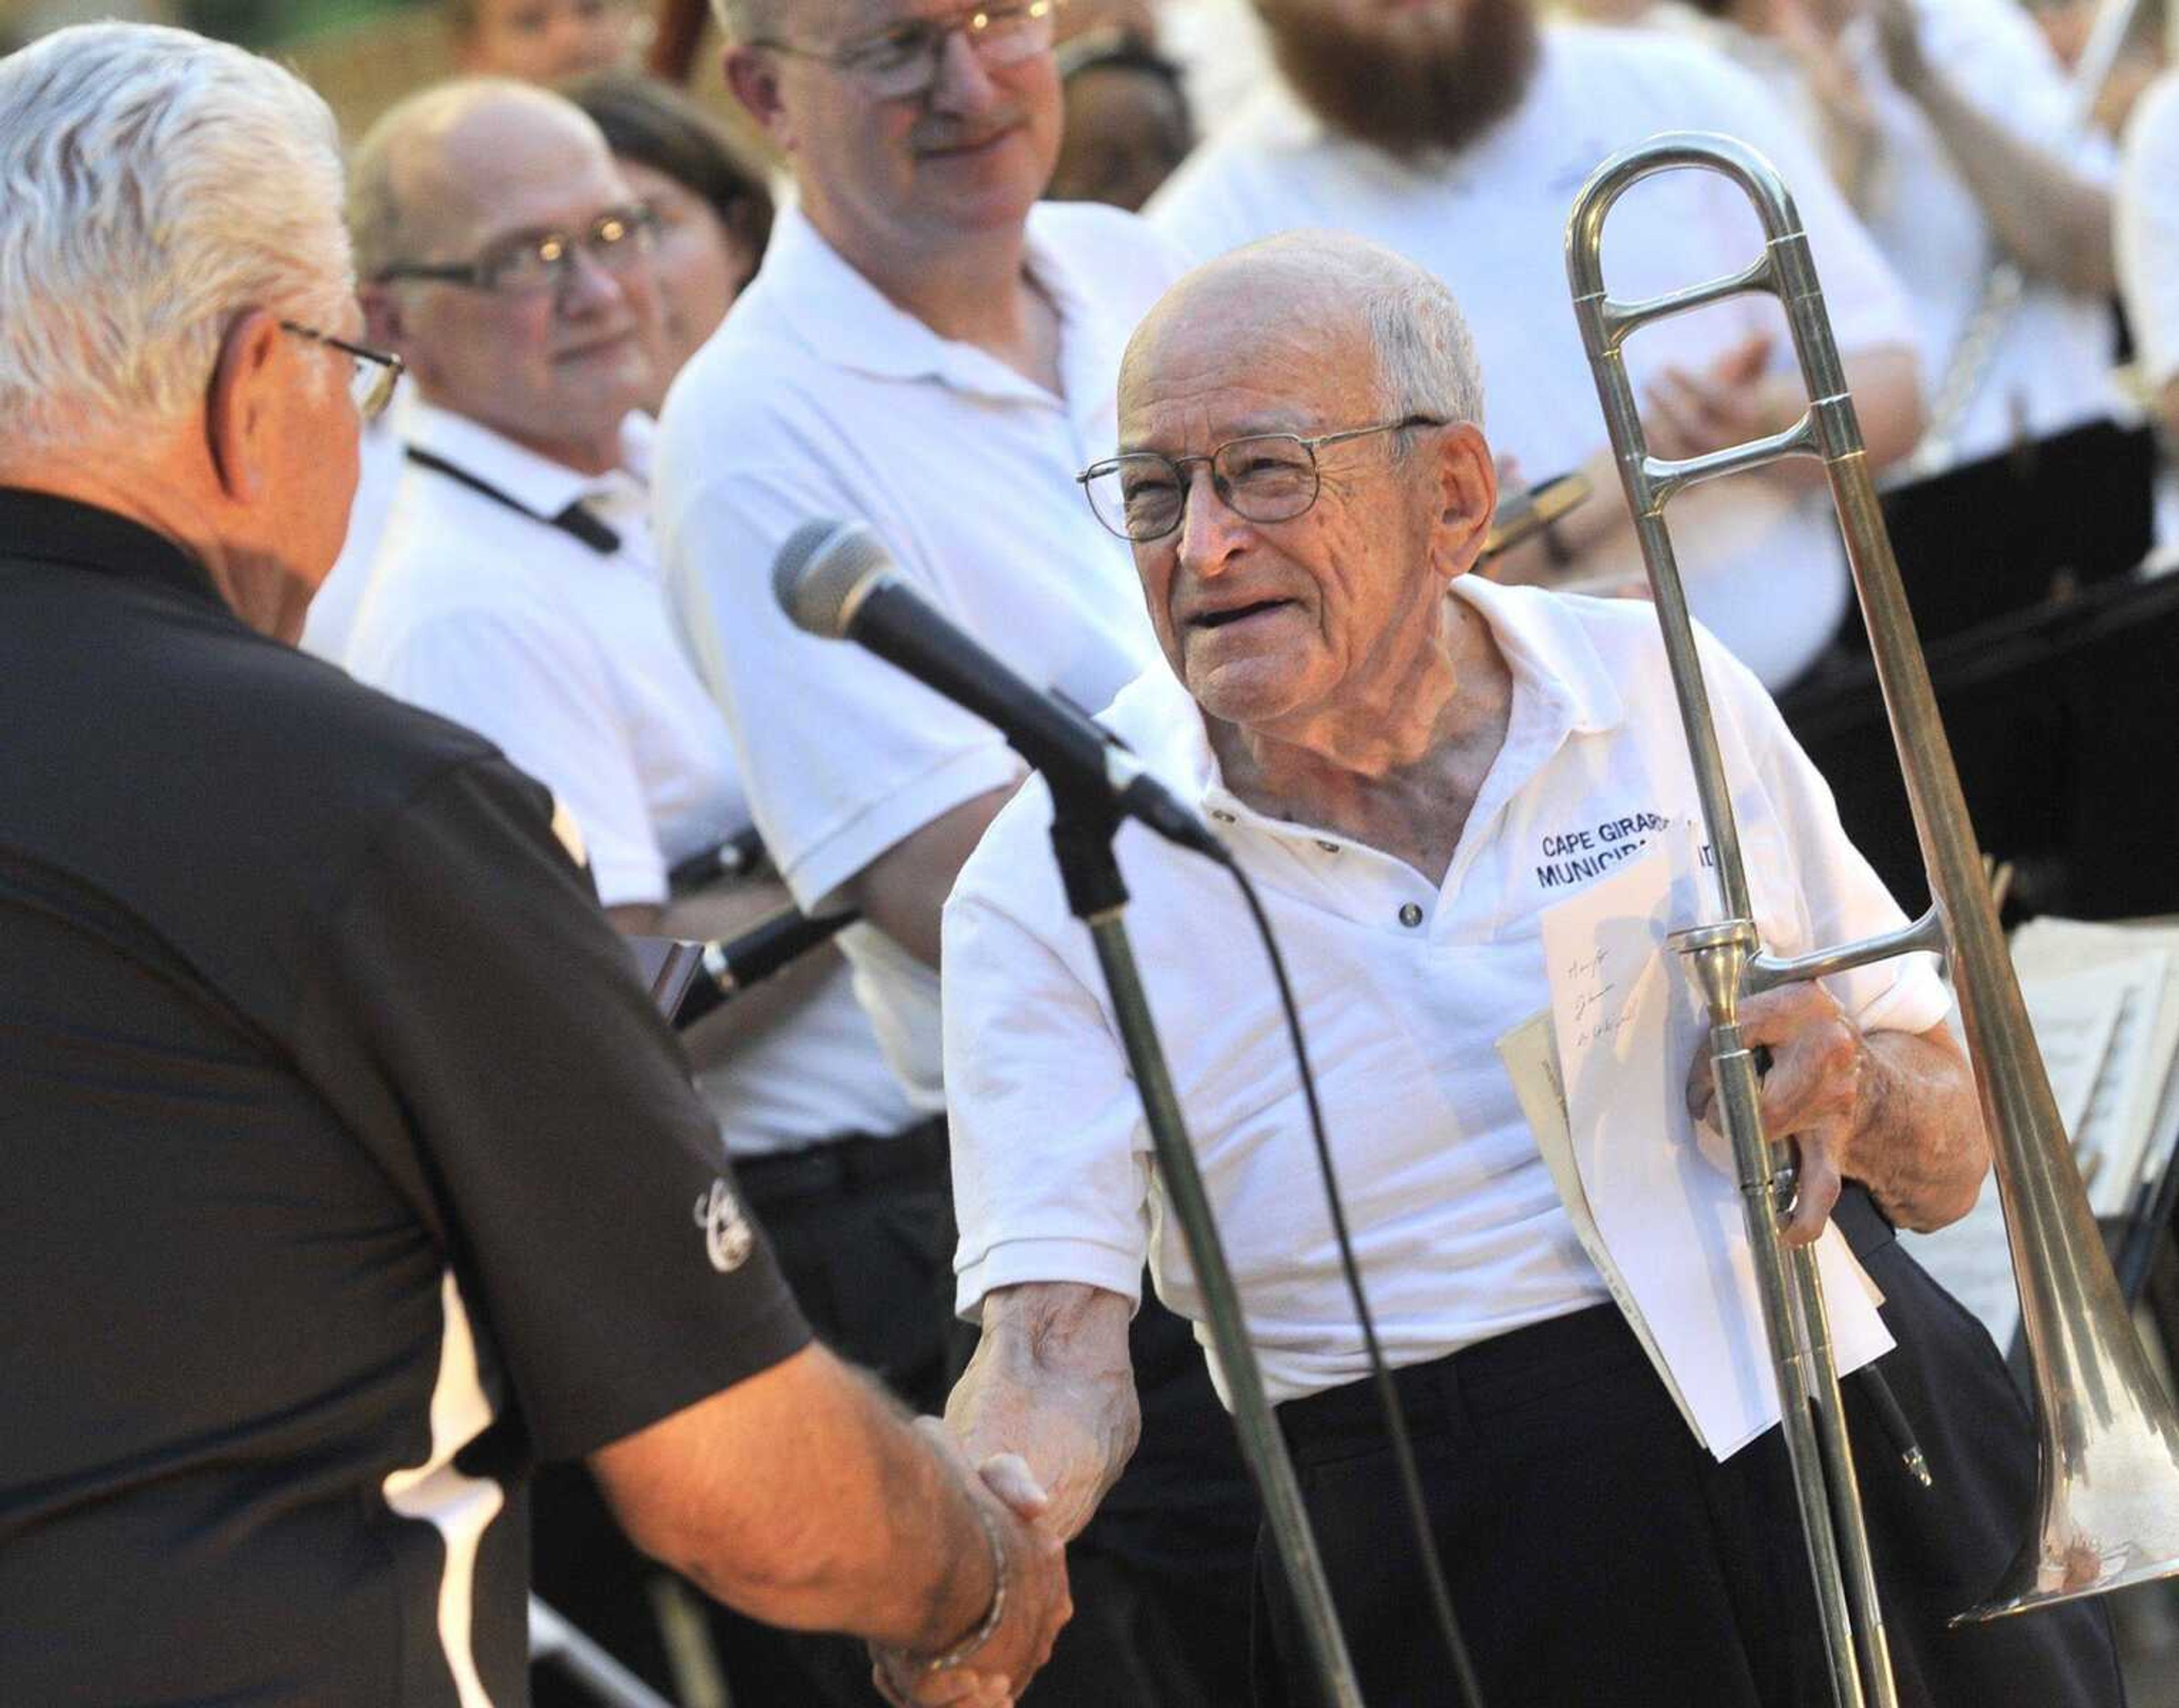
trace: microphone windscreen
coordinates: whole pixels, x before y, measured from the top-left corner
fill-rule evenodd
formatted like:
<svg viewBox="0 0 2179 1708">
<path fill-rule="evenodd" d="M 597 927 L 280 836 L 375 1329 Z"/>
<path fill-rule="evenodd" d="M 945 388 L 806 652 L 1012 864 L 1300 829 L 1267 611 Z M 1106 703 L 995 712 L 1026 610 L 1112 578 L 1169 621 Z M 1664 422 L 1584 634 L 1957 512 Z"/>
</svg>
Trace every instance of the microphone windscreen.
<svg viewBox="0 0 2179 1708">
<path fill-rule="evenodd" d="M 788 538 L 775 559 L 773 579 L 775 596 L 783 611 L 799 628 L 826 639 L 843 639 L 861 589 L 890 566 L 889 553 L 873 531 L 864 523 L 819 519 L 802 524 Z"/>
</svg>

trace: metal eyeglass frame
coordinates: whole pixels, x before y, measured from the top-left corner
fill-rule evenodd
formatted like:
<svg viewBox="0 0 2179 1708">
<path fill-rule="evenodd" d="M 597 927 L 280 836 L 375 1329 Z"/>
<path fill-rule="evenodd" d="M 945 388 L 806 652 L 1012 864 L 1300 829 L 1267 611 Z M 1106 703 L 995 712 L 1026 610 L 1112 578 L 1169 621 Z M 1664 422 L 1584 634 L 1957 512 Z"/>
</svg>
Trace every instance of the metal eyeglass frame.
<svg viewBox="0 0 2179 1708">
<path fill-rule="evenodd" d="M 364 346 L 299 322 L 283 320 L 278 323 L 283 331 L 331 348 L 348 356 L 358 365 L 349 394 L 365 424 L 382 415 L 392 400 L 407 365 L 401 355 Z M 368 385 L 361 383 L 361 376 L 367 369 L 371 373 Z"/>
<path fill-rule="evenodd" d="M 602 211 L 579 234 L 554 231 L 511 238 L 475 261 L 441 263 L 394 262 L 373 275 L 376 283 L 412 280 L 455 284 L 491 294 L 522 296 L 561 291 L 573 276 L 578 254 L 585 254 L 609 272 L 622 263 L 623 257 L 650 253 L 661 223 L 655 210 L 641 204 L 631 204 Z M 509 287 L 502 278 L 505 267 L 524 255 L 534 255 L 545 271 L 538 278 Z M 621 235 L 606 234 L 617 228 Z"/>
<path fill-rule="evenodd" d="M 1210 469 L 1213 490 L 1222 503 L 1243 519 L 1265 524 L 1293 519 L 1313 508 L 1321 492 L 1321 470 L 1316 454 L 1320 448 L 1378 434 L 1451 425 L 1446 419 L 1417 414 L 1396 420 L 1310 436 L 1279 432 L 1243 435 L 1222 442 L 1206 453 L 1172 459 L 1158 452 L 1129 452 L 1094 463 L 1074 477 L 1096 519 L 1109 532 L 1133 544 L 1149 543 L 1177 532 L 1183 524 L 1190 483 L 1187 470 L 1191 465 L 1204 464 Z M 1298 507 L 1276 515 L 1253 515 L 1236 503 L 1232 479 L 1220 472 L 1219 459 L 1234 447 L 1273 441 L 1299 445 L 1307 453 L 1310 475 L 1309 495 Z M 1092 483 L 1133 463 L 1161 463 L 1172 470 L 1179 501 L 1172 524 L 1149 535 L 1135 534 L 1109 521 L 1094 496 Z M 1122 501 L 1118 513 L 1127 513 Z"/>
<path fill-rule="evenodd" d="M 924 95 L 936 81 L 946 42 L 957 33 L 964 36 L 980 62 L 989 66 L 1019 63 L 1051 47 L 1057 15 L 1067 0 L 1023 0 L 1023 3 L 972 5 L 947 19 L 909 19 L 879 34 L 835 48 L 799 43 L 778 37 L 755 38 L 746 45 L 815 61 L 860 80 L 877 100 L 902 100 Z M 1029 41 L 1034 30 L 995 38 L 990 34 L 996 25 L 1015 22 L 1045 28 L 1042 41 Z M 873 65 L 870 58 L 896 44 L 903 57 L 897 67 L 886 69 Z M 1011 44 L 1018 39 L 1024 42 L 1020 52 L 1000 58 L 990 57 L 996 47 Z"/>
</svg>

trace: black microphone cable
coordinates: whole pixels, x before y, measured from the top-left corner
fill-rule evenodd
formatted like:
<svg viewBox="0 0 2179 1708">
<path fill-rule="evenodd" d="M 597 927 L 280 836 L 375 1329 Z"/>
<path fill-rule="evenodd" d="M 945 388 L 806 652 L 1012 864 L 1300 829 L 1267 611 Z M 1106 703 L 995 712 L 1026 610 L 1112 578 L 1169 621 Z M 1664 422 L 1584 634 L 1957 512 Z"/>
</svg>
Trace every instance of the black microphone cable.
<svg viewBox="0 0 2179 1708">
<path fill-rule="evenodd" d="M 1305 1040 L 1282 951 L 1257 892 L 1237 858 L 1223 862 L 1241 892 L 1271 967 L 1308 1112 L 1310 1130 L 1346 1282 L 1364 1341 L 1367 1359 L 1391 1443 L 1401 1489 L 1421 1562 L 1434 1617 L 1467 1708 L 1483 1708 L 1483 1698 L 1459 1627 L 1436 1546 L 1402 1409 L 1383 1355 L 1353 1249 Z"/>
</svg>

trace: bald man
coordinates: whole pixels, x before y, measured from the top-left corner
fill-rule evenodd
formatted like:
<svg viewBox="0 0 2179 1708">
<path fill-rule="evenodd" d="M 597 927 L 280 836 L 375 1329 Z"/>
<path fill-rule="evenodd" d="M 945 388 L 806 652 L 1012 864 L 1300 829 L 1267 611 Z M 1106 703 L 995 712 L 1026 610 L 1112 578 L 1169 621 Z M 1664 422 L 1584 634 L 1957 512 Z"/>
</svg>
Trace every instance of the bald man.
<svg viewBox="0 0 2179 1708">
<path fill-rule="evenodd" d="M 358 151 L 350 204 L 370 322 L 408 361 L 421 396 L 401 424 L 408 465 L 343 662 L 358 678 L 475 729 L 552 790 L 580 832 L 597 898 L 624 931 L 727 939 L 792 905 L 776 881 L 673 882 L 752 824 L 727 726 L 672 634 L 648 521 L 648 337 L 657 305 L 649 270 L 649 227 L 590 120 L 563 98 L 512 82 L 475 80 L 427 92 L 392 112 Z M 738 1178 L 821 1336 L 921 1410 L 935 1409 L 957 1365 L 946 1283 L 917 1254 L 947 1248 L 952 1233 L 942 1128 L 914 1111 L 886 1065 L 843 959 L 824 948 L 738 999 L 683 1039 Z M 607 1595 L 596 1546 L 568 1540 L 590 1502 L 578 1479 L 556 1475 L 541 1491 L 540 1574 L 563 1607 L 638 1665 L 656 1647 L 647 1597 Z M 815 1700 L 798 1689 L 771 1689 L 749 1670 L 809 1646 L 734 1627 L 727 1663 L 738 1698 Z M 821 1650 L 868 1695 L 860 1645 L 834 1643 Z M 558 1582 L 557 1565 L 579 1550 L 583 1566 Z"/>
<path fill-rule="evenodd" d="M 1084 471 L 1090 508 L 1128 542 L 1165 661 L 1122 693 L 1105 720 L 1151 770 L 1213 820 L 1265 894 L 1293 973 L 1357 1258 L 1415 1441 L 1430 1519 L 1490 1703 L 1807 1708 L 1830 1700 L 1783 1453 L 1776 1431 L 1720 1462 L 1689 1431 L 1578 1239 L 1495 1046 L 1551 1000 L 1540 936 L 1544 912 L 1597 878 L 1548 859 L 1551 842 L 1584 827 L 1656 863 L 1680 925 L 1705 918 L 1702 826 L 1654 615 L 1646 604 L 1574 598 L 1473 576 L 1496 490 L 1475 354 L 1452 295 L 1419 267 L 1361 239 L 1313 233 L 1245 248 L 1183 278 L 1138 329 L 1122 367 L 1117 451 Z M 1913 1483 L 1849 1398 L 1904 1702 L 1962 1708 L 2118 1700 L 2108 1628 L 2093 1606 L 1951 1633 L 1945 1625 L 2006 1566 L 2034 1494 L 2033 1436 L 1995 1348 L 1891 1239 L 1963 1215 L 1988 1163 L 1972 1082 L 1927 956 L 1774 991 L 1743 1005 L 1743 1030 L 1775 1057 L 1762 1094 L 1766 1129 L 1798 1140 L 1802 1191 L 1786 1238 L 1814 1241 L 1833 1218 L 1876 1282 L 1897 1347 L 1883 1365 L 1939 1471 L 1934 1491 Z M 1062 1531 L 1093 1511 L 1129 1431 L 1125 1329 L 1145 1249 L 1166 1302 L 1200 1323 L 1205 1306 L 1160 1189 L 1092 953 L 1040 851 L 1051 799 L 1035 780 L 996 818 L 947 903 L 941 964 L 965 1300 L 983 1305 L 984 1341 L 947 1413 L 970 1451 L 1019 1450 L 1044 1478 Z M 1458 1700 L 1418 1567 L 1274 990 L 1249 953 L 1249 919 L 1224 874 L 1128 829 L 1122 851 L 1150 1002 L 1364 1686 L 1372 1708 L 1434 1708 Z M 1704 636 L 1705 666 L 1767 947 L 1787 955 L 1902 925 L 1754 676 Z M 1260 1704 L 1313 1703 L 1301 1631 L 1275 1576 L 1260 1578 Z M 1627 1112 L 1618 1143 L 1692 1146 L 1685 1109 Z"/>
</svg>

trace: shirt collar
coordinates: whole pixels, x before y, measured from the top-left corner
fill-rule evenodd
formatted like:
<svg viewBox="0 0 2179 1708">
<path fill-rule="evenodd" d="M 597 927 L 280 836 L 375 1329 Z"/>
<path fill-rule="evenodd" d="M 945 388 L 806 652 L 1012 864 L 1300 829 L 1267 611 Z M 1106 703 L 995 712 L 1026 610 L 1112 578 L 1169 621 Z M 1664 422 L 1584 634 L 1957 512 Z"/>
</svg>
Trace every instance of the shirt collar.
<svg viewBox="0 0 2179 1708">
<path fill-rule="evenodd" d="M 1471 574 L 1455 579 L 1451 591 L 1484 617 L 1514 674 L 1516 691 L 1540 696 L 1546 716 L 1567 733 L 1594 734 L 1610 731 L 1625 720 L 1624 701 L 1589 634 L 1578 607 L 1567 598 L 1536 588 L 1501 586 Z M 1226 786 L 1199 706 L 1166 663 L 1161 658 L 1116 701 L 1112 721 L 1125 738 L 1141 745 L 1144 762 L 1222 822 L 1243 822 L 1280 836 L 1313 836 L 1320 832 L 1264 819 Z"/>
<path fill-rule="evenodd" d="M 61 564 L 156 582 L 206 601 L 233 615 L 203 567 L 176 542 L 142 523 L 119 513 L 54 494 L 21 488 L 0 489 L 0 557 Z"/>
<path fill-rule="evenodd" d="M 419 398 L 404 423 L 407 441 L 484 482 L 541 517 L 554 517 L 579 500 L 615 500 L 645 492 L 650 463 L 651 423 L 639 412 L 631 414 L 622 426 L 623 468 L 595 476 L 567 467 L 522 446 L 480 422 Z"/>
<path fill-rule="evenodd" d="M 889 299 L 830 245 L 795 202 L 779 211 L 758 282 L 798 334 L 820 357 L 833 365 L 880 378 L 910 381 L 932 378 L 963 392 L 1054 404 L 1053 396 L 983 349 L 943 336 Z M 1025 264 L 1031 277 L 1051 297 L 1063 331 L 1080 318 L 1091 300 L 1040 230 L 1040 209 L 1032 208 L 1024 231 Z"/>
</svg>

